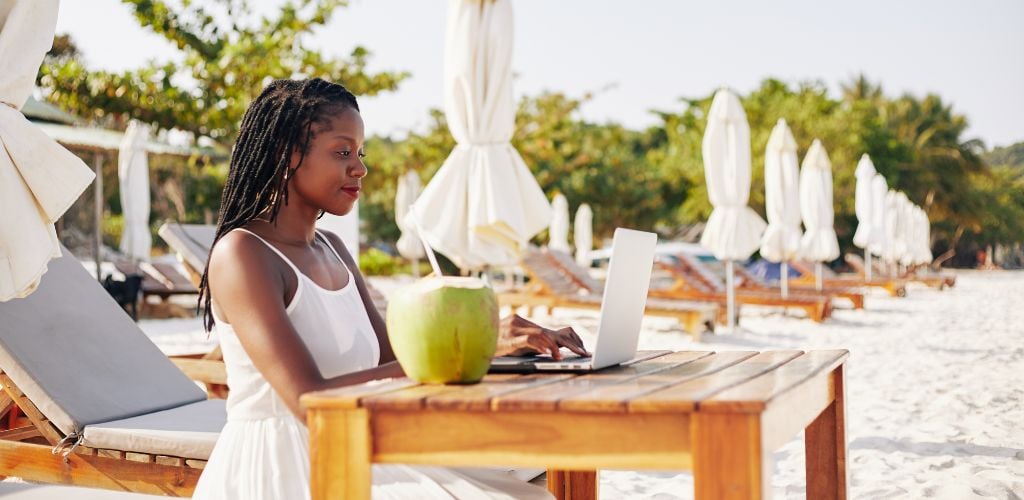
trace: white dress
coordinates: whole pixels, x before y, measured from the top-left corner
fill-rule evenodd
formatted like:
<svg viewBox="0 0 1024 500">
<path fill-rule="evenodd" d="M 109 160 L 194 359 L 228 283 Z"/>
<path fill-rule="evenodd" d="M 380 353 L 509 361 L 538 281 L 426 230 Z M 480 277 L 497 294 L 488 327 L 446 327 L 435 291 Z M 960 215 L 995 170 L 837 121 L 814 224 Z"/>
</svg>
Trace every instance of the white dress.
<svg viewBox="0 0 1024 500">
<path fill-rule="evenodd" d="M 227 402 L 227 420 L 193 495 L 194 499 L 297 500 L 309 498 L 309 475 L 310 471 L 307 427 L 295 417 L 253 364 L 231 326 L 215 317 L 230 390 Z M 380 355 L 379 345 L 351 273 L 348 284 L 336 291 L 324 289 L 307 277 L 280 251 L 260 238 L 291 267 L 297 276 L 297 289 L 286 310 L 296 330 L 310 351 L 322 376 L 329 378 L 377 366 Z M 497 471 L 479 469 L 473 470 L 395 465 L 373 465 L 372 498 L 551 498 L 546 490 Z M 345 265 L 332 246 L 318 233 L 341 263 Z"/>
</svg>

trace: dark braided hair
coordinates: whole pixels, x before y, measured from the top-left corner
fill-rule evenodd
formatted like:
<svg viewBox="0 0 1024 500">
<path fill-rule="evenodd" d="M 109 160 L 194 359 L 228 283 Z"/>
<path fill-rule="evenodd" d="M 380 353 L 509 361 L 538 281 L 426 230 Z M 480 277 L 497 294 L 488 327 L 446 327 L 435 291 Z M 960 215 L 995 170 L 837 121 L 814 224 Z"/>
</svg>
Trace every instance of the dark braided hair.
<svg viewBox="0 0 1024 500">
<path fill-rule="evenodd" d="M 246 110 L 231 156 L 229 173 L 222 195 L 217 227 L 211 251 L 222 236 L 267 212 L 271 222 L 275 220 L 282 204 L 287 204 L 290 160 L 293 151 L 300 153 L 299 169 L 315 132 L 312 125 L 326 122 L 330 116 L 346 108 L 359 109 L 355 96 L 343 86 L 317 78 L 307 80 L 277 80 L 269 84 Z M 204 326 L 208 332 L 214 325 L 208 279 L 209 255 L 200 284 L 199 307 L 204 311 Z"/>
</svg>

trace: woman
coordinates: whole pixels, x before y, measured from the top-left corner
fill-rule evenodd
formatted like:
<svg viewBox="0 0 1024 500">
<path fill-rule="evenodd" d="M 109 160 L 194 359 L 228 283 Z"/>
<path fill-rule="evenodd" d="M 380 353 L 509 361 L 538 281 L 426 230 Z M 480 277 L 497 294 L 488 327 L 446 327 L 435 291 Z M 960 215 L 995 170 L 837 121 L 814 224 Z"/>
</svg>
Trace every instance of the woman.
<svg viewBox="0 0 1024 500">
<path fill-rule="evenodd" d="M 231 390 L 227 403 L 228 421 L 195 490 L 194 498 L 293 499 L 309 498 L 308 438 L 299 397 L 304 393 L 403 375 L 388 342 L 385 326 L 372 303 L 356 264 L 337 235 L 315 229 L 316 219 L 324 213 L 346 215 L 357 201 L 367 169 L 363 162 L 363 124 L 355 97 L 342 86 L 319 79 L 301 81 L 281 80 L 271 83 L 245 112 L 224 190 L 215 242 L 200 286 L 206 329 L 217 328 Z M 546 497 L 547 492 L 538 487 L 486 471 L 462 472 L 442 468 L 374 466 L 374 497 Z M 570 328 L 552 331 L 515 316 L 502 321 L 499 355 L 546 351 L 559 358 L 559 346 L 586 355 L 579 337 Z"/>
</svg>

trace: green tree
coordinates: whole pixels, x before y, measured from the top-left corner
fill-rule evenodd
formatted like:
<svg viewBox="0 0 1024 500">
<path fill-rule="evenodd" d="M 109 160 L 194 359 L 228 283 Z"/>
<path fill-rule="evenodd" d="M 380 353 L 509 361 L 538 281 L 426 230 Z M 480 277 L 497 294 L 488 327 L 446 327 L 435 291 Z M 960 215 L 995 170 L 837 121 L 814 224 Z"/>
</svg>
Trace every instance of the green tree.
<svg viewBox="0 0 1024 500">
<path fill-rule="evenodd" d="M 40 70 L 38 81 L 50 100 L 78 115 L 121 129 L 131 117 L 164 129 L 176 129 L 211 138 L 226 150 L 233 142 L 246 106 L 270 80 L 281 78 L 323 77 L 343 84 L 358 95 L 371 95 L 395 89 L 409 74 L 402 72 L 369 72 L 365 69 L 371 52 L 359 46 L 345 59 L 327 59 L 318 51 L 305 48 L 305 42 L 313 31 L 327 22 L 336 8 L 346 5 L 345 0 L 297 0 L 286 3 L 273 17 L 253 18 L 246 0 L 184 0 L 179 8 L 164 0 L 123 0 L 140 24 L 172 42 L 180 52 L 180 57 L 170 61 L 151 61 L 140 68 L 119 72 L 90 70 L 76 57 L 53 57 Z"/>
</svg>

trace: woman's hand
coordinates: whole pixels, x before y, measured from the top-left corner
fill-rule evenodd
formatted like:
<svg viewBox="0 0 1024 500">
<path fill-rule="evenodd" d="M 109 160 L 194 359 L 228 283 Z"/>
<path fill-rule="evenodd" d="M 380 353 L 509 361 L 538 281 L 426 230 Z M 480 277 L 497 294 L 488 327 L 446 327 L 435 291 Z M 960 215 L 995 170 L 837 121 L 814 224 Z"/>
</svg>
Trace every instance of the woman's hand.
<svg viewBox="0 0 1024 500">
<path fill-rule="evenodd" d="M 550 353 L 553 359 L 557 360 L 561 359 L 560 347 L 565 347 L 582 356 L 589 356 L 580 338 L 570 326 L 556 330 L 545 328 L 515 314 L 501 320 L 496 356 L 513 355 L 511 356 L 539 353 Z"/>
</svg>

